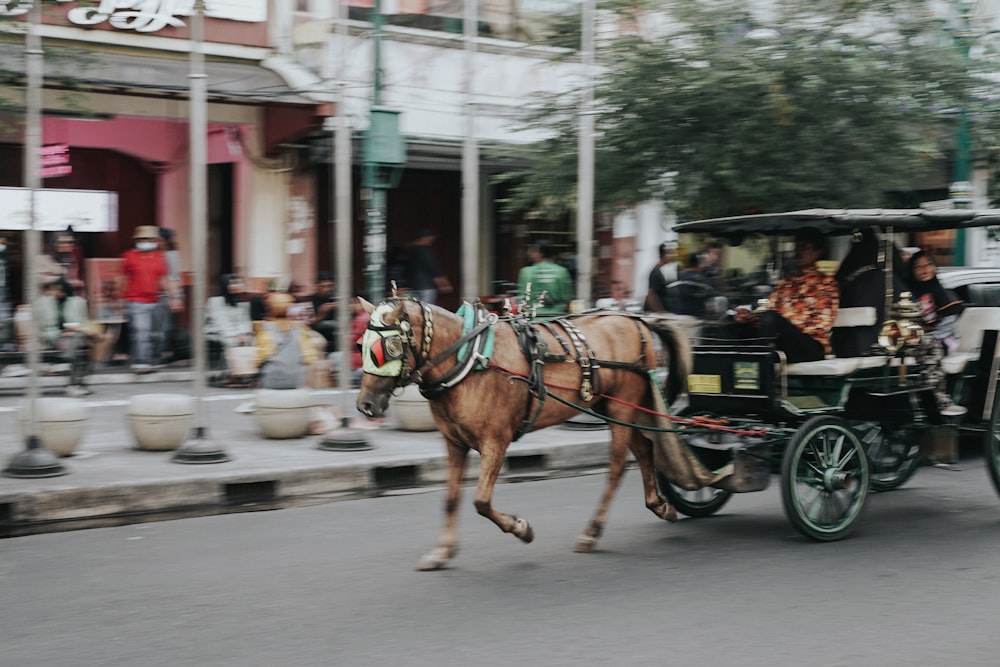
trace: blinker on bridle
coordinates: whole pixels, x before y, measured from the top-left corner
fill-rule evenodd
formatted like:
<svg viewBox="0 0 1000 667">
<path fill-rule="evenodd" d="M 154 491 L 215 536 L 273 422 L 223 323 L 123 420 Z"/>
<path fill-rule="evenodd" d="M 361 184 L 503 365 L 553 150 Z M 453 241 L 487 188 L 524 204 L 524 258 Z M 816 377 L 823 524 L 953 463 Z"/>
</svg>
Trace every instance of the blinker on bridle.
<svg viewBox="0 0 1000 667">
<path fill-rule="evenodd" d="M 389 362 L 402 358 L 405 352 L 403 334 L 396 334 L 388 336 L 381 337 L 371 345 L 369 352 L 372 362 L 377 366 L 382 366 Z M 389 327 L 383 327 L 378 329 L 372 328 L 373 331 L 384 330 L 390 330 Z"/>
</svg>

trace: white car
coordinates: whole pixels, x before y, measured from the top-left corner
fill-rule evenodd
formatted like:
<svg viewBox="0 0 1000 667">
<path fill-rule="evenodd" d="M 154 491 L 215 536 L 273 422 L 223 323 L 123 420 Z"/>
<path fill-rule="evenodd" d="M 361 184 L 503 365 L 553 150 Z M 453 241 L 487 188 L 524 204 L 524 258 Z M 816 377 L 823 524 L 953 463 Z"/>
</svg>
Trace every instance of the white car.
<svg viewBox="0 0 1000 667">
<path fill-rule="evenodd" d="M 954 291 L 958 297 L 971 306 L 981 306 L 1000 307 L 1000 268 L 994 267 L 939 267 L 937 273 L 938 279 L 945 288 Z"/>
</svg>

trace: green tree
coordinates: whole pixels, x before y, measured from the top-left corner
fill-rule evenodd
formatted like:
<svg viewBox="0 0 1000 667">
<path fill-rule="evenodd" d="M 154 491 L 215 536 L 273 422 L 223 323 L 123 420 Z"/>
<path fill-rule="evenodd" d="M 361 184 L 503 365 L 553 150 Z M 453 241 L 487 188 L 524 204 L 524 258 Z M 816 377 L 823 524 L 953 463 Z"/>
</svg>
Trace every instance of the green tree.
<svg viewBox="0 0 1000 667">
<path fill-rule="evenodd" d="M 966 68 L 961 52 L 929 13 L 924 0 L 777 0 L 752 4 L 739 0 L 662 0 L 647 2 L 614 3 L 619 25 L 635 25 L 637 30 L 600 43 L 598 57 L 602 70 L 596 82 L 597 125 L 595 154 L 597 206 L 607 209 L 655 196 L 666 199 L 682 217 L 703 217 L 816 207 L 875 207 L 887 205 L 887 192 L 909 189 L 914 180 L 948 157 L 958 109 L 977 110 L 982 103 L 971 93 L 984 87 Z M 542 100 L 526 125 L 547 128 L 551 137 L 527 149 L 532 166 L 503 176 L 515 184 L 507 204 L 511 209 L 534 209 L 550 217 L 572 207 L 576 182 L 577 96 L 552 96 Z M 989 124 L 982 124 L 974 144 L 989 143 Z M 758 6 L 767 11 L 752 13 L 747 6 Z"/>
<path fill-rule="evenodd" d="M 23 52 L 16 61 L 0 63 L 0 132 L 9 131 L 10 118 L 15 118 L 24 112 L 25 67 Z M 6 44 L 23 44 L 26 15 L 32 4 L 31 0 L 0 0 L 0 38 Z M 52 73 L 51 68 L 45 74 L 46 84 L 60 89 L 60 102 L 82 115 L 91 114 L 79 92 L 83 87 L 77 78 Z M 43 40 L 46 62 L 50 64 L 70 62 L 78 65 L 88 63 L 91 59 L 77 50 L 54 47 Z M 40 0 L 42 12 L 53 12 L 60 4 L 58 0 Z M 74 5 L 82 7 L 95 6 L 93 0 L 85 0 Z"/>
</svg>

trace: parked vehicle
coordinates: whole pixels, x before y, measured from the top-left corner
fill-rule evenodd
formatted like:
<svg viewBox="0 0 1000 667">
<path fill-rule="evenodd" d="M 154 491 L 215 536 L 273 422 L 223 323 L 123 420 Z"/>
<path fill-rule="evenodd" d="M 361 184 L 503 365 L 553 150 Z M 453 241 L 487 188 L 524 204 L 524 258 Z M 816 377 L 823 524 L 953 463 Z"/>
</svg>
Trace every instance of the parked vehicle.
<svg viewBox="0 0 1000 667">
<path fill-rule="evenodd" d="M 992 267 L 939 267 L 937 271 L 938 279 L 945 288 L 954 291 L 958 297 L 971 306 L 1000 307 L 1000 268 Z"/>
</svg>

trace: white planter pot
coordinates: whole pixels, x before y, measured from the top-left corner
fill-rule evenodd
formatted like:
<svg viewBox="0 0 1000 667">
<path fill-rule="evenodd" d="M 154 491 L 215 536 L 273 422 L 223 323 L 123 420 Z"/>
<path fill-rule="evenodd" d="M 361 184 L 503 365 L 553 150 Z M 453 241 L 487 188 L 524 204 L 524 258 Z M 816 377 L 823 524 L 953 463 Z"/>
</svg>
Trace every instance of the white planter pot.
<svg viewBox="0 0 1000 667">
<path fill-rule="evenodd" d="M 86 405 L 84 401 L 72 398 L 56 397 L 44 397 L 36 399 L 36 432 L 41 446 L 59 456 L 68 457 L 74 452 L 82 438 L 86 416 Z M 22 405 L 20 423 L 22 439 L 26 438 L 28 430 L 27 409 Z"/>
<path fill-rule="evenodd" d="M 129 425 L 138 449 L 153 451 L 166 451 L 176 449 L 191 437 L 194 427 L 195 402 L 193 397 L 175 394 L 141 394 L 133 397 L 130 402 L 127 415 Z"/>
<path fill-rule="evenodd" d="M 309 411 L 314 402 L 311 392 L 301 389 L 275 390 L 271 389 L 262 389 L 258 391 L 254 414 L 262 435 L 270 439 L 279 439 L 300 438 L 308 434 L 310 417 Z"/>
<path fill-rule="evenodd" d="M 428 400 L 421 395 L 416 385 L 410 385 L 405 387 L 402 394 L 392 399 L 392 409 L 399 429 L 407 431 L 428 431 L 437 429 L 430 409 Z"/>
</svg>

